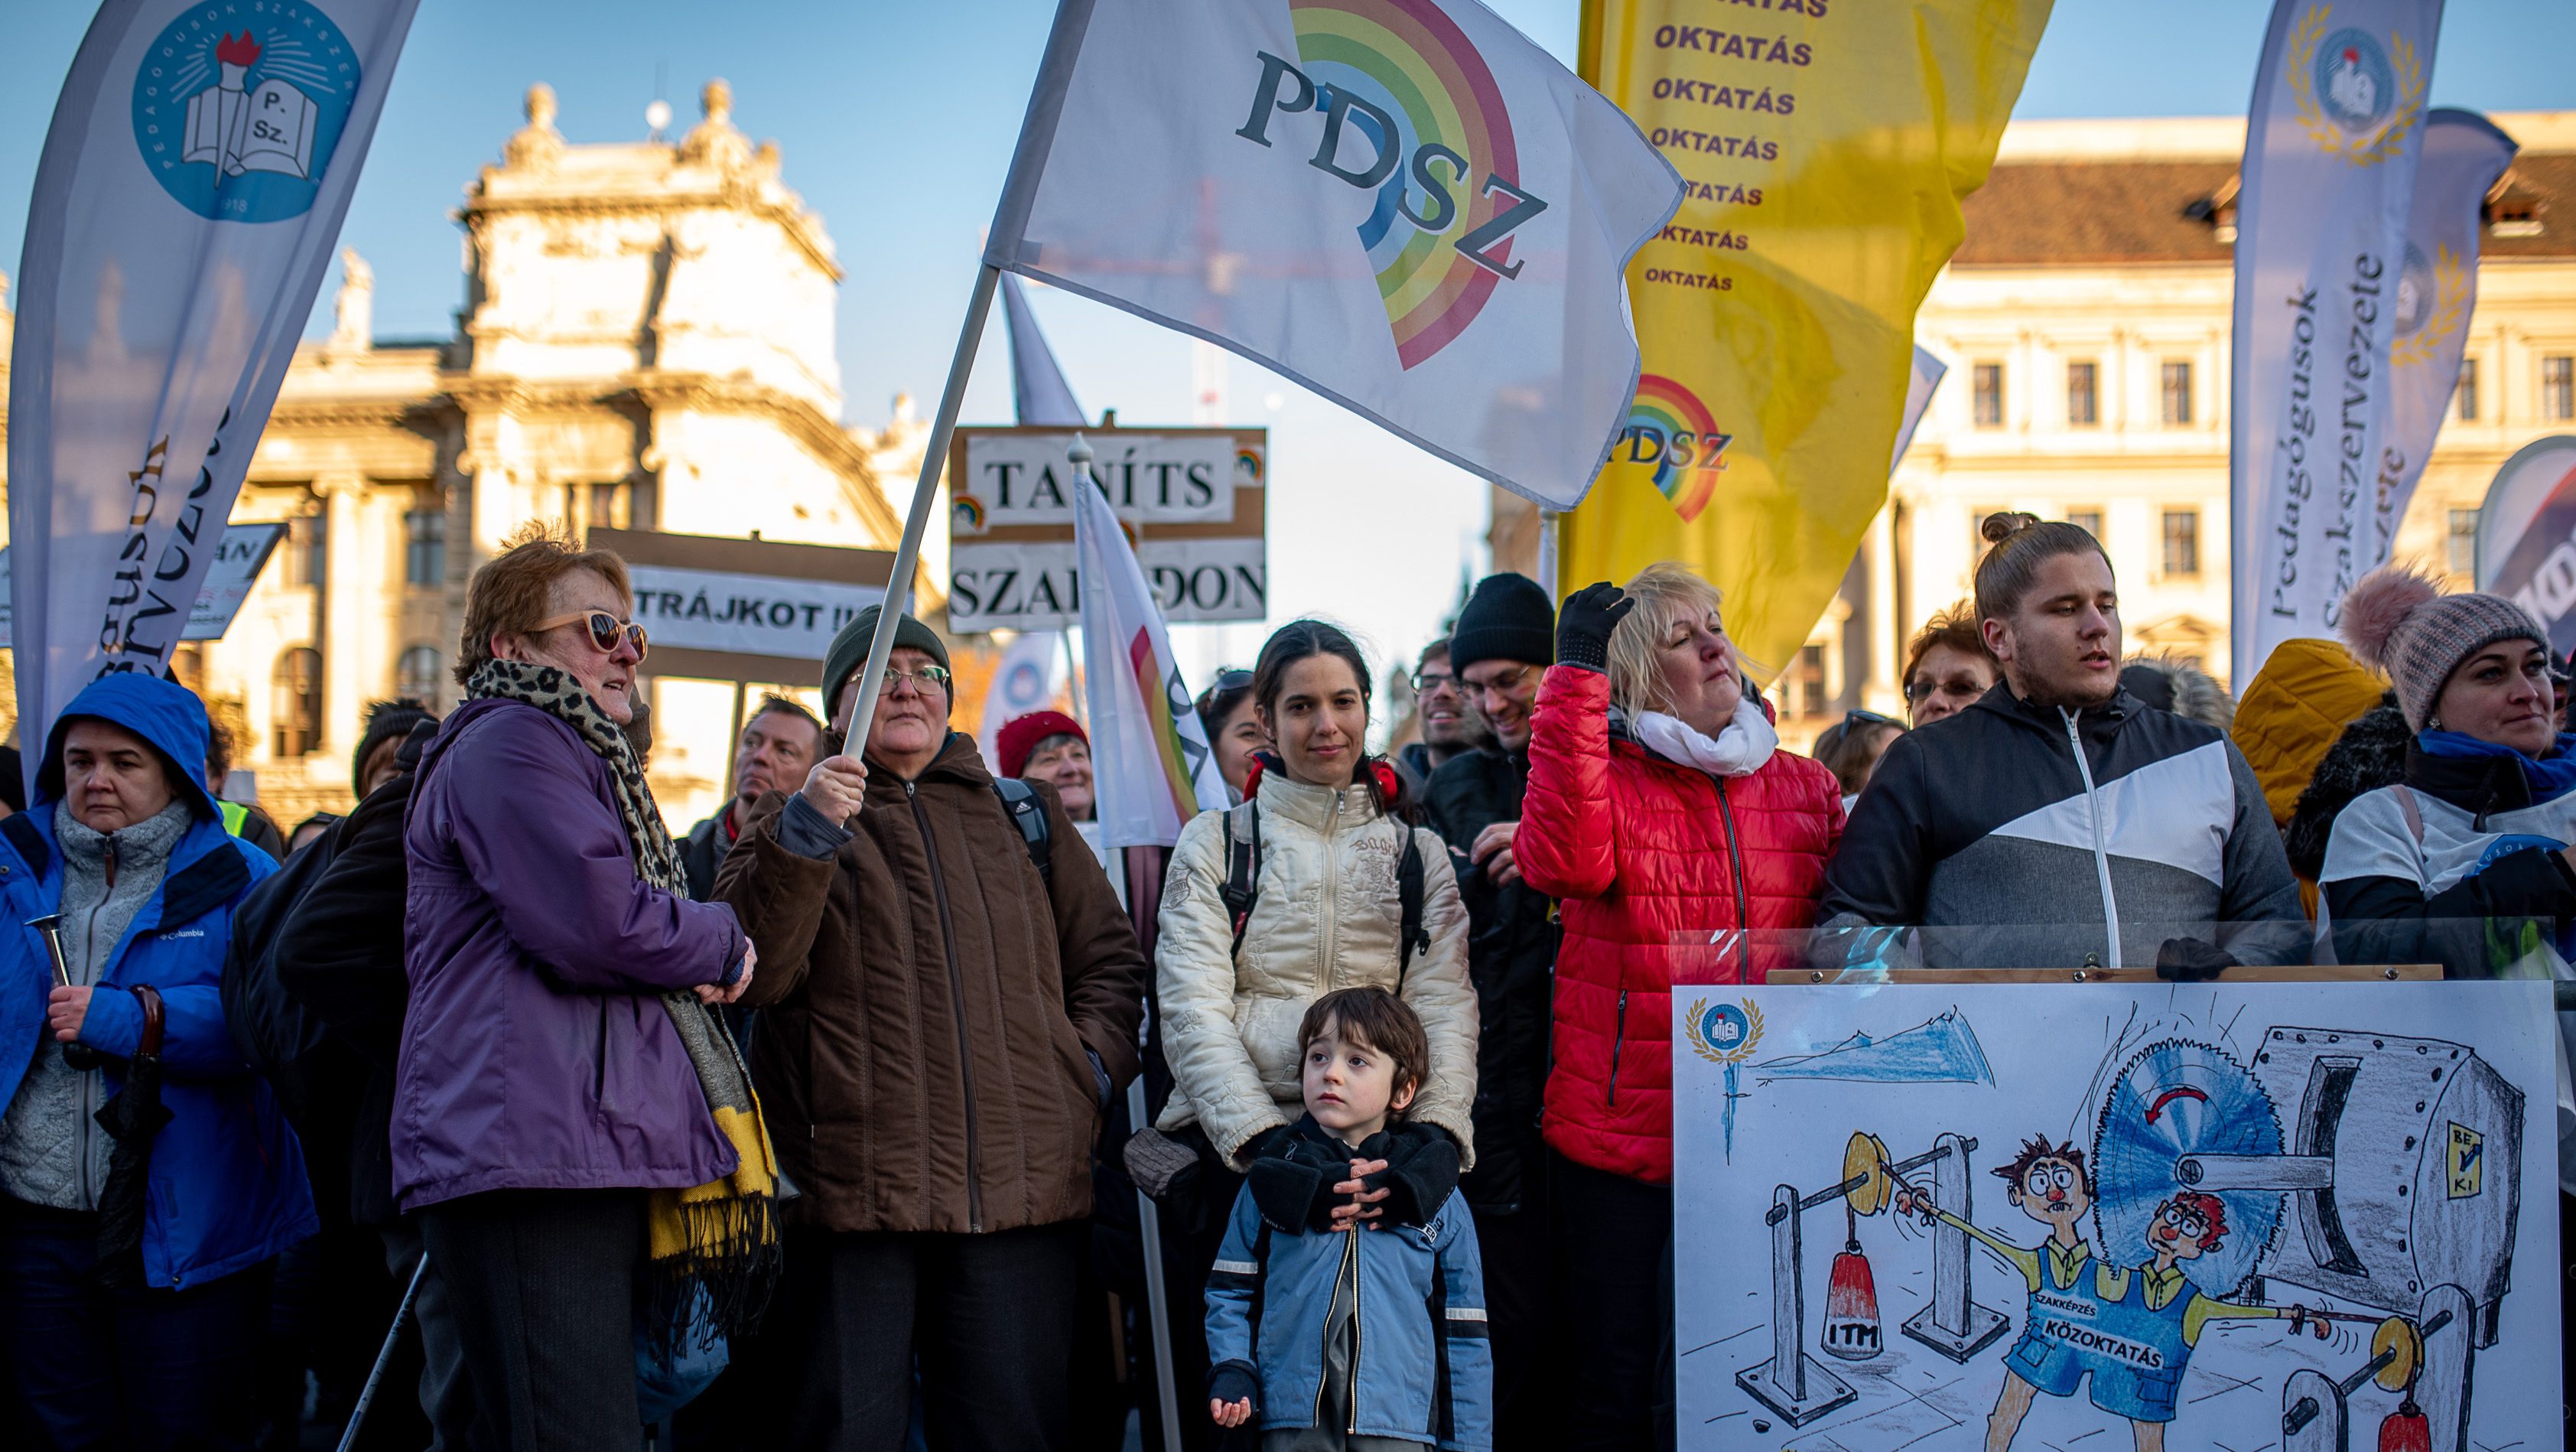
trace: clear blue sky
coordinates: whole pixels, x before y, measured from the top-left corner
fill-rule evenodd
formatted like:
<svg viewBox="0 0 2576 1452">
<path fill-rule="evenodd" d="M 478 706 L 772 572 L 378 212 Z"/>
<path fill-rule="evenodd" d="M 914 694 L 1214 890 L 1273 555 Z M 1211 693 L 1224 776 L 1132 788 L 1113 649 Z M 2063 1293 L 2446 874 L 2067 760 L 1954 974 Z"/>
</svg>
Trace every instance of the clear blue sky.
<svg viewBox="0 0 2576 1452">
<path fill-rule="evenodd" d="M 520 120 L 520 96 L 536 80 L 556 87 L 562 132 L 575 142 L 640 138 L 659 71 L 681 128 L 695 119 L 697 87 L 712 75 L 733 83 L 737 124 L 782 146 L 785 178 L 826 221 L 847 272 L 837 320 L 849 421 L 877 424 L 897 390 L 929 402 L 938 391 L 1053 7 L 1047 0 L 768 0 L 758 5 L 646 0 L 424 0 L 344 234 L 375 268 L 378 333 L 443 336 L 462 297 L 459 233 L 446 214 Z M 1408 653 L 1434 632 L 1463 572 L 1482 568 L 1483 489 L 1460 473 L 1239 361 L 1230 374 L 1235 421 L 1273 428 L 1272 618 L 1318 610 L 1357 625 L 1379 653 Z M 2017 114 L 2034 117 L 2242 114 L 2268 7 L 2256 0 L 2060 0 Z M 2434 103 L 2488 110 L 2576 108 L 2576 0 L 2451 0 L 2431 88 Z M 1035 304 L 1081 401 L 1135 423 L 1187 421 L 1190 359 L 1185 341 L 1077 298 L 1042 293 Z M 57 91 L 88 20 L 78 0 L 12 6 L 12 84 L 0 90 L 0 265 L 13 274 L 33 172 Z M 1494 9 L 1571 63 L 1577 0 L 1493 0 Z M 998 318 L 965 408 L 968 421 L 1008 422 L 1010 403 Z M 1258 631 L 1183 646 L 1201 668 L 1221 653 L 1248 663 Z M 311 334 L 327 333 L 329 283 Z"/>
</svg>

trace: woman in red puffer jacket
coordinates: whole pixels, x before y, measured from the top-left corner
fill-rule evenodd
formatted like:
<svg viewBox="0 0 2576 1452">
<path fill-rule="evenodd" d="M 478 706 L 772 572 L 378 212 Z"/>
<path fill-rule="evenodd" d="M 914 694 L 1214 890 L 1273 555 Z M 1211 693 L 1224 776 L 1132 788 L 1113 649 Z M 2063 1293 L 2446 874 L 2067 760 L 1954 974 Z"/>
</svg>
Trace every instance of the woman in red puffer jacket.
<svg viewBox="0 0 2576 1452">
<path fill-rule="evenodd" d="M 1838 781 L 1819 763 L 1784 752 L 1758 699 L 1746 690 L 1711 584 L 1675 565 L 1644 570 L 1622 590 L 1605 582 L 1576 593 L 1560 610 L 1557 659 L 1537 695 L 1526 803 L 1513 851 L 1527 884 L 1559 900 L 1564 936 L 1557 962 L 1552 1053 L 1542 1126 L 1558 1188 L 1551 1229 L 1565 1277 L 1567 1341 L 1574 1371 L 1569 1446 L 1672 1446 L 1672 1144 L 1670 995 L 1677 967 L 1724 982 L 1759 981 L 1763 969 L 1800 963 L 1793 931 L 1813 926 L 1826 865 L 1844 825 Z M 1707 935 L 1749 926 L 1711 962 Z"/>
</svg>

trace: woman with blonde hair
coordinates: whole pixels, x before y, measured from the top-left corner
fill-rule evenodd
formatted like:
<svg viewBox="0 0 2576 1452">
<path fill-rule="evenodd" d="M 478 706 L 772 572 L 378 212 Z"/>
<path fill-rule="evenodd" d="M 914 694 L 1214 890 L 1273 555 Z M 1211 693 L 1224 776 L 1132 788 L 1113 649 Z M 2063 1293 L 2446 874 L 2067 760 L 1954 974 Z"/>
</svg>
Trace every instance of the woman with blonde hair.
<svg viewBox="0 0 2576 1452">
<path fill-rule="evenodd" d="M 1572 1368 L 1568 1446 L 1671 1445 L 1672 1398 L 1670 1013 L 1673 970 L 1684 938 L 1721 943 L 1721 979 L 1751 982 L 1762 969 L 1799 962 L 1796 944 L 1759 939 L 1809 927 L 1843 820 L 1838 781 L 1819 763 L 1778 750 L 1778 737 L 1722 625 L 1720 591 L 1677 564 L 1647 568 L 1621 589 L 1604 581 L 1577 592 L 1559 611 L 1556 658 L 1537 695 L 1524 814 L 1515 845 L 1525 882 L 1561 902 L 1551 1069 L 1542 1120 L 1557 1192 L 1551 1231 L 1566 1287 L 1565 1328 Z"/>
</svg>

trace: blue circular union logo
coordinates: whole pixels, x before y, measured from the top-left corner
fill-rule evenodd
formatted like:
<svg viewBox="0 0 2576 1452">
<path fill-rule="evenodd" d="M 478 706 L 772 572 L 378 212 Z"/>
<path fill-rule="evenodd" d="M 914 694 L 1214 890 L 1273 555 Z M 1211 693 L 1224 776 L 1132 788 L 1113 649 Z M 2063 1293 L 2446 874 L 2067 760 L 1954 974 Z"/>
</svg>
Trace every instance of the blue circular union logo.
<svg viewBox="0 0 2576 1452">
<path fill-rule="evenodd" d="M 2330 34 L 2320 46 L 2311 72 L 2314 93 L 2324 114 L 2349 135 L 2362 136 L 2387 120 L 2395 109 L 2399 95 L 2395 75 L 2380 44 L 2364 30 L 2346 28 Z"/>
<path fill-rule="evenodd" d="M 307 0 L 220 0 L 191 7 L 151 42 L 135 76 L 132 109 L 135 138 L 145 164 L 171 197 L 196 215 L 211 220 L 259 223 L 291 220 L 310 210 L 348 118 L 361 75 L 357 52 L 333 21 Z"/>
<path fill-rule="evenodd" d="M 1743 1048 L 1751 1031 L 1750 1021 L 1742 1008 L 1730 1001 L 1710 1005 L 1702 1014 L 1699 1025 L 1700 1036 L 1709 1047 L 1722 1054 Z"/>
</svg>

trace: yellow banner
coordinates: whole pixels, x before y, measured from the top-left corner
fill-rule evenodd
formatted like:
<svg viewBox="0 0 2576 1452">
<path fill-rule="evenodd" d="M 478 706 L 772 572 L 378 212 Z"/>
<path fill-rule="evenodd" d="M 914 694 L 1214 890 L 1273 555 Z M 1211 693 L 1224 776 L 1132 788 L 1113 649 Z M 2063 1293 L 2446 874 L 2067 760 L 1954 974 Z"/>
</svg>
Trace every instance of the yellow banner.
<svg viewBox="0 0 2576 1452">
<path fill-rule="evenodd" d="M 1960 200 L 1983 184 L 2051 5 L 2044 0 L 1585 0 L 1582 72 L 1634 119 L 1686 178 L 1686 197 L 1675 220 L 1634 258 L 1627 275 L 1644 370 L 1625 433 L 1585 503 L 1563 521 L 1558 582 L 1563 593 L 1670 558 L 1690 563 L 1724 591 L 1728 633 L 1765 683 L 1794 656 L 1833 597 L 1885 492 L 1910 369 L 1914 314 L 1963 235 Z"/>
</svg>

